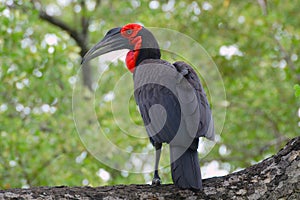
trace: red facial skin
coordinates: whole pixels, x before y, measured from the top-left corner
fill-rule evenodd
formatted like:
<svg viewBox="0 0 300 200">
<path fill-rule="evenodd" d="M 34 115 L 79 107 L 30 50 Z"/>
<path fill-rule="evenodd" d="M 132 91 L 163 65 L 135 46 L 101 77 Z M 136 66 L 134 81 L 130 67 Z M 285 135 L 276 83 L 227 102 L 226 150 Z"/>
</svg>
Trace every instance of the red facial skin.
<svg viewBox="0 0 300 200">
<path fill-rule="evenodd" d="M 139 49 L 141 48 L 142 44 L 142 38 L 141 36 L 137 36 L 138 32 L 142 29 L 142 26 L 137 24 L 128 24 L 124 26 L 123 26 L 121 30 L 121 35 L 129 40 L 130 44 L 131 44 L 134 46 L 134 50 L 130 50 L 127 54 L 125 61 L 126 61 L 126 65 L 129 71 L 133 73 L 134 71 L 136 66 L 136 62 L 139 54 Z"/>
</svg>

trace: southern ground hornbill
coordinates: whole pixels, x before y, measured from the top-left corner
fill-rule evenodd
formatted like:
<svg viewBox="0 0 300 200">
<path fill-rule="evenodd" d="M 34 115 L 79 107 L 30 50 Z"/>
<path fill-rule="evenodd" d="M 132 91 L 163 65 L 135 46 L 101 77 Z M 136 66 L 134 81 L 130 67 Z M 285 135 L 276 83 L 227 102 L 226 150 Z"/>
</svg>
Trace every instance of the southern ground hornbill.
<svg viewBox="0 0 300 200">
<path fill-rule="evenodd" d="M 116 50 L 125 49 L 129 50 L 126 57 L 126 64 L 128 69 L 133 73 L 134 87 L 135 87 L 134 96 L 144 122 L 145 127 L 151 142 L 156 149 L 156 153 L 154 177 L 152 182 L 155 186 L 160 184 L 160 178 L 158 174 L 158 167 L 161 151 L 162 143 L 168 143 L 170 147 L 170 155 L 172 179 L 175 185 L 180 188 L 184 188 L 196 190 L 202 189 L 202 184 L 201 175 L 197 150 L 199 141 L 199 137 L 214 138 L 214 126 L 211 111 L 205 93 L 198 77 L 194 70 L 187 64 L 181 61 L 172 64 L 162 59 L 158 43 L 151 32 L 142 26 L 137 24 L 127 24 L 125 26 L 111 29 L 100 42 L 90 49 L 84 57 L 82 61 L 83 64 L 91 59 L 103 54 Z"/>
</svg>

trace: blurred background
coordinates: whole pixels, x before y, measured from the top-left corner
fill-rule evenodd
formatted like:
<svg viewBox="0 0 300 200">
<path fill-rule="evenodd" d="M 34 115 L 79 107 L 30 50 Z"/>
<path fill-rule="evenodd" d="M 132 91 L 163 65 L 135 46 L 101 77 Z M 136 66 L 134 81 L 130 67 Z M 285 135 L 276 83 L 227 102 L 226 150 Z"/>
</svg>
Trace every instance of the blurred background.
<svg viewBox="0 0 300 200">
<path fill-rule="evenodd" d="M 106 0 L 51 0 L 33 0 L 29 1 L 0 0 L 0 129 L 0 189 L 20 187 L 63 185 L 75 186 L 86 185 L 92 186 L 137 183 L 148 183 L 152 177 L 152 173 L 134 173 L 116 170 L 100 162 L 89 153 L 78 135 L 73 118 L 72 103 L 72 94 L 74 85 L 80 83 L 83 89 L 82 96 L 88 102 L 95 90 L 95 103 L 92 107 L 108 138 L 129 151 L 138 150 L 145 152 L 152 148 L 148 142 L 140 142 L 133 138 L 130 142 L 123 140 L 120 128 L 116 125 L 111 109 L 111 103 L 115 96 L 112 90 L 114 85 L 127 70 L 123 62 L 119 60 L 108 66 L 88 66 L 80 71 L 80 81 L 77 75 L 80 65 L 81 58 L 90 47 L 101 39 L 109 29 L 129 23 L 140 23 L 147 27 L 159 27 L 173 29 L 189 36 L 201 44 L 217 65 L 224 82 L 227 99 L 219 103 L 227 110 L 225 123 L 219 140 L 210 153 L 201 159 L 202 173 L 204 178 L 223 175 L 248 167 L 277 152 L 290 139 L 299 135 L 300 117 L 299 101 L 300 91 L 300 69 L 299 64 L 300 42 L 300 32 L 299 1 L 262 0 L 182 1 L 168 0 L 162 1 L 130 0 L 126 1 Z M 137 124 L 143 125 L 132 98 L 129 105 L 131 119 Z M 165 184 L 171 182 L 169 167 L 161 169 L 161 175 Z M 93 74 L 100 73 L 101 69 L 107 75 L 101 80 L 102 88 Z M 135 165 L 139 160 L 118 159 L 132 167 L 144 167 Z M 84 127 L 87 131 L 94 126 L 92 121 L 90 126 Z M 123 85 L 128 90 L 132 89 L 130 85 Z M 176 42 L 176 38 L 169 39 Z M 169 57 L 163 54 L 163 58 Z"/>
</svg>

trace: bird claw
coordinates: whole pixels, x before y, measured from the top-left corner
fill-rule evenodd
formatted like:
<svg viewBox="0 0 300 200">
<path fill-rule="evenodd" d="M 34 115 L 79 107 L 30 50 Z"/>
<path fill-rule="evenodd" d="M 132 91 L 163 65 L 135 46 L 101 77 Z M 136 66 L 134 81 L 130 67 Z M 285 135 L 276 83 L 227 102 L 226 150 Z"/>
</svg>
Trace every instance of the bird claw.
<svg viewBox="0 0 300 200">
<path fill-rule="evenodd" d="M 161 181 L 160 178 L 153 178 L 152 181 L 152 185 L 158 186 L 161 185 Z"/>
</svg>

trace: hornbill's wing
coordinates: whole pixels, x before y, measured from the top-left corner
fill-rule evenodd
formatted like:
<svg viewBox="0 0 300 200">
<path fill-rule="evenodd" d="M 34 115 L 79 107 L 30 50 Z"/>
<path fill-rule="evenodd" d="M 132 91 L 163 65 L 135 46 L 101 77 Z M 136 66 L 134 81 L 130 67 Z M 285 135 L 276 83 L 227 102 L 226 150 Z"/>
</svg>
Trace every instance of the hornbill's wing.
<svg viewBox="0 0 300 200">
<path fill-rule="evenodd" d="M 191 144 L 194 139 L 195 139 L 206 134 L 202 132 L 205 128 L 207 130 L 208 125 L 203 126 L 202 123 L 210 123 L 211 115 L 208 120 L 200 115 L 205 114 L 209 116 L 210 112 L 206 97 L 199 80 L 193 70 L 187 74 L 183 74 L 180 67 L 181 63 L 178 62 L 173 65 L 165 61 L 148 59 L 142 62 L 137 68 L 134 74 L 135 93 L 134 91 L 135 99 L 138 105 L 148 134 L 152 143 L 170 143 L 170 142 L 182 144 Z M 195 78 L 196 82 L 194 83 L 191 77 Z M 173 139 L 177 133 L 177 139 L 173 140 Z M 203 111 L 200 109 L 208 109 L 208 111 Z M 196 146 L 198 140 L 193 142 Z M 143 71 L 141 66 L 145 66 Z M 203 98 L 203 103 L 200 99 Z"/>
<path fill-rule="evenodd" d="M 176 67 L 177 71 L 184 75 L 186 79 L 192 86 L 195 90 L 198 102 L 200 113 L 200 119 L 197 133 L 197 137 L 204 136 L 209 139 L 213 140 L 214 138 L 214 124 L 210 107 L 207 99 L 206 94 L 196 73 L 191 66 L 190 66 L 184 62 L 180 61 L 179 61 L 172 64 Z"/>
<path fill-rule="evenodd" d="M 174 80 L 175 73 L 170 73 L 170 69 L 171 70 L 176 73 L 176 69 L 169 63 L 165 61 L 159 60 L 149 59 L 142 62 L 136 69 L 134 73 L 134 83 L 135 89 L 134 93 L 135 99 L 137 103 L 148 134 L 153 145 L 156 143 L 170 143 L 175 136 L 179 128 L 180 123 L 181 119 L 181 113 L 180 104 L 177 97 L 174 93 L 174 87 L 171 83 L 171 87 L 163 83 L 163 81 L 172 79 Z"/>
</svg>

